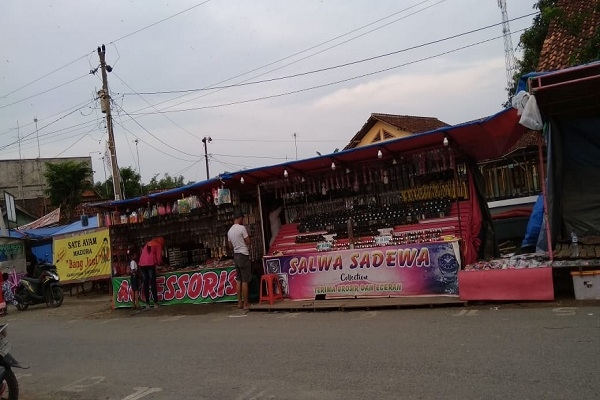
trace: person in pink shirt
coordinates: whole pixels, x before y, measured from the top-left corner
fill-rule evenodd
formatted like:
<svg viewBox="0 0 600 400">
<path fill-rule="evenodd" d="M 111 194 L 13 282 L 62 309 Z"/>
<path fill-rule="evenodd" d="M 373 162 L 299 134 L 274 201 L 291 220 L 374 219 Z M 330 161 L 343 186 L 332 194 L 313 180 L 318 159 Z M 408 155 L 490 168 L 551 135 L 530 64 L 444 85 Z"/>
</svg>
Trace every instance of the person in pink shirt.
<svg viewBox="0 0 600 400">
<path fill-rule="evenodd" d="M 142 273 L 144 280 L 143 288 L 146 301 L 146 307 L 150 306 L 150 291 L 152 292 L 152 296 L 155 306 L 159 306 L 157 291 L 156 267 L 163 264 L 162 253 L 165 242 L 163 237 L 157 237 L 146 243 L 140 254 L 138 265 Z"/>
</svg>

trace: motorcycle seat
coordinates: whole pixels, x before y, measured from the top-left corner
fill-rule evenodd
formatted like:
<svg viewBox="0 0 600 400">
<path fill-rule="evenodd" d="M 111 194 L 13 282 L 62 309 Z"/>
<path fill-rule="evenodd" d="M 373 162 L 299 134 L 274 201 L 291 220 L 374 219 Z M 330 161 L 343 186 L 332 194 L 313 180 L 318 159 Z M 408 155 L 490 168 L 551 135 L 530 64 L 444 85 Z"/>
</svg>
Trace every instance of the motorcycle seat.
<svg viewBox="0 0 600 400">
<path fill-rule="evenodd" d="M 32 278 L 26 277 L 24 277 L 21 279 L 29 282 L 33 284 L 38 284 L 42 281 L 39 279 Z"/>
</svg>

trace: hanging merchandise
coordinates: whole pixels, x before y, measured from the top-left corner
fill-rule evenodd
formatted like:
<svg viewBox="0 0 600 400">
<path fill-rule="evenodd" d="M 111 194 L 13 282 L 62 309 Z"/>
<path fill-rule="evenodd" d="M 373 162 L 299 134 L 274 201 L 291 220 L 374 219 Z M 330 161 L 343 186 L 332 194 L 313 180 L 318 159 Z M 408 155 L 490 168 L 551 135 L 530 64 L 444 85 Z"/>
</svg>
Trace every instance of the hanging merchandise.
<svg viewBox="0 0 600 400">
<path fill-rule="evenodd" d="M 218 203 L 219 205 L 226 204 L 231 204 L 231 195 L 230 190 L 225 188 L 220 188 L 222 189 L 218 189 L 218 196 L 217 194 L 218 199 Z"/>
</svg>

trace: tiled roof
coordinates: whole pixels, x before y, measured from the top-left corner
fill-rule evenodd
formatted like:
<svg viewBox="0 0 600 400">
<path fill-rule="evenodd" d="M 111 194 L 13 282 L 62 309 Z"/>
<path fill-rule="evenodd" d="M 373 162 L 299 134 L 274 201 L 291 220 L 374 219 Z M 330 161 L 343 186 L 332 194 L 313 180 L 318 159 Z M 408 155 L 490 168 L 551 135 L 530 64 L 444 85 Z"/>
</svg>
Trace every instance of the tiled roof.
<svg viewBox="0 0 600 400">
<path fill-rule="evenodd" d="M 402 115 L 397 115 L 373 113 L 368 120 L 352 139 L 350 142 L 344 149 L 350 149 L 356 147 L 372 127 L 379 121 L 386 123 L 406 132 L 417 133 L 426 132 L 450 125 L 436 118 L 430 117 L 425 117 Z"/>
<path fill-rule="evenodd" d="M 563 13 L 549 25 L 548 32 L 541 51 L 537 71 L 551 71 L 561 69 L 572 66 L 571 59 L 577 49 L 581 48 L 583 44 L 593 37 L 600 24 L 600 0 L 558 0 L 557 6 Z M 580 22 L 581 26 L 577 26 Z"/>
</svg>

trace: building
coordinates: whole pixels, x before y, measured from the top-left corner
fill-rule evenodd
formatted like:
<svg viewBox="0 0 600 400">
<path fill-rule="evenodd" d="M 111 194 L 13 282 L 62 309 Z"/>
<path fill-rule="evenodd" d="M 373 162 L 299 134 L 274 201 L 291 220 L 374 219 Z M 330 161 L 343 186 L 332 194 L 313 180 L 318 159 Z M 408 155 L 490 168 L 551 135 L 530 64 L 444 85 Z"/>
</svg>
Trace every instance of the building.
<svg viewBox="0 0 600 400">
<path fill-rule="evenodd" d="M 344 150 L 350 149 L 388 140 L 396 139 L 418 133 L 425 132 L 448 126 L 450 126 L 436 118 L 401 115 L 397 115 L 373 113 L 364 125 L 354 136 Z"/>
<path fill-rule="evenodd" d="M 8 192 L 14 196 L 17 208 L 30 215 L 35 219 L 40 217 L 51 211 L 50 206 L 46 201 L 45 190 L 47 188 L 44 176 L 46 163 L 51 163 L 55 164 L 67 162 L 86 163 L 92 170 L 92 161 L 90 156 L 85 157 L 75 157 L 53 158 L 0 160 L 0 193 Z M 0 204 L 4 210 L 4 195 L 0 196 Z"/>
</svg>

